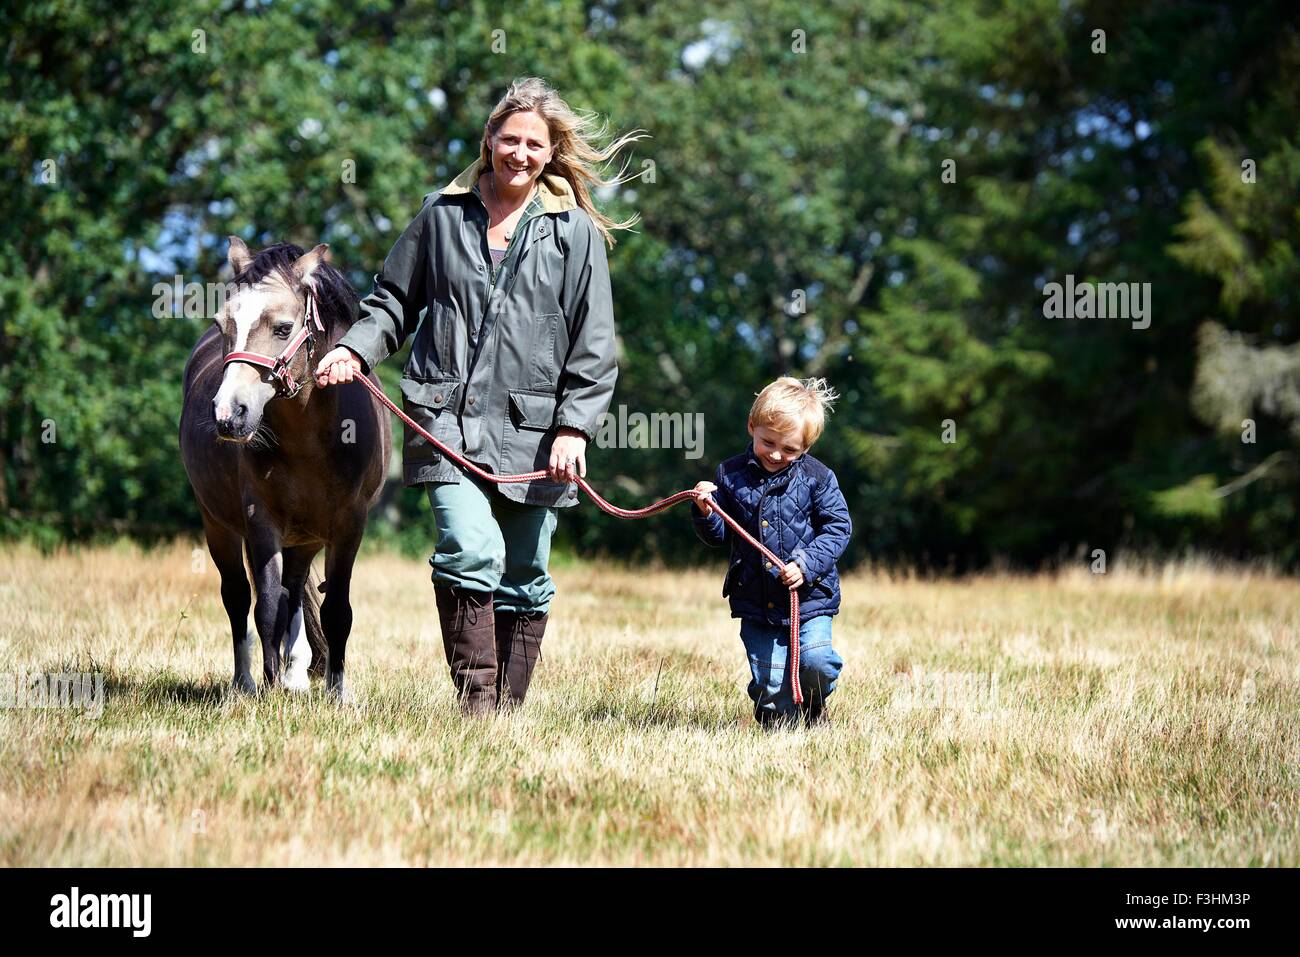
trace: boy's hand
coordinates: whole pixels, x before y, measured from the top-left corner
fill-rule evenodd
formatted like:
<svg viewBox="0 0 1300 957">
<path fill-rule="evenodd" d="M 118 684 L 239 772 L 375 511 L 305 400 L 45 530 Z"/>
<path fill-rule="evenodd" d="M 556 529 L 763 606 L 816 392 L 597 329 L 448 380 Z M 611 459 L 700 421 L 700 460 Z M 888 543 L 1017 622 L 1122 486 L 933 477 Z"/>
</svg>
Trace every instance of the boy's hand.
<svg viewBox="0 0 1300 957">
<path fill-rule="evenodd" d="M 804 578 L 802 570 L 797 562 L 791 561 L 785 567 L 781 573 L 780 577 L 780 581 L 791 589 L 795 589 L 801 586 L 804 582 Z"/>
<path fill-rule="evenodd" d="M 716 484 L 706 481 L 700 481 L 692 490 L 696 500 L 696 504 L 706 516 L 711 514 L 713 510 L 712 505 L 703 497 L 717 490 Z"/>
</svg>

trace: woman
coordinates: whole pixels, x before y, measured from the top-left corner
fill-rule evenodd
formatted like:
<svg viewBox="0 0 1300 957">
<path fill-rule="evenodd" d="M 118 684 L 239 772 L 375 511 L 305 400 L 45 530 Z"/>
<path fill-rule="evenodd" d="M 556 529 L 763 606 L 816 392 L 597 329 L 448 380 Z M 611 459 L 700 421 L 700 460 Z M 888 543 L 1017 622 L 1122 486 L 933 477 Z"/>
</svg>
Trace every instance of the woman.
<svg viewBox="0 0 1300 957">
<path fill-rule="evenodd" d="M 450 673 L 466 713 L 478 715 L 524 701 L 556 588 L 547 571 L 557 508 L 577 504 L 576 477 L 586 475 L 585 450 L 612 398 L 617 372 L 610 283 L 604 242 L 614 243 L 610 231 L 636 222 L 613 223 L 594 207 L 588 185 L 614 185 L 632 177 L 604 181 L 590 167 L 641 136 L 628 134 L 601 151 L 590 145 L 595 116 L 577 116 L 545 81 L 528 77 L 513 83 L 487 120 L 478 158 L 451 183 L 426 197 L 422 208 L 392 248 L 355 324 L 315 370 L 320 385 L 348 382 L 398 350 L 413 332 L 415 338 L 401 381 L 405 412 L 443 443 L 488 472 L 511 475 L 545 468 L 549 479 L 502 486 L 471 476 L 408 427 L 403 452 L 405 485 L 424 484 L 439 528 L 432 575 Z"/>
</svg>

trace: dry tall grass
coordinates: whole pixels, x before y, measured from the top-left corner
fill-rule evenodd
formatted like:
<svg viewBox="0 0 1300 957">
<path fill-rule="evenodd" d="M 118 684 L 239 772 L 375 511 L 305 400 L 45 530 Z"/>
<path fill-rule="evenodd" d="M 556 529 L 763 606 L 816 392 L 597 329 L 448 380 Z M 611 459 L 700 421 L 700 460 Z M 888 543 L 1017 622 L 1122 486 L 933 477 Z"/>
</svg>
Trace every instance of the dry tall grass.
<svg viewBox="0 0 1300 957">
<path fill-rule="evenodd" d="M 1300 591 L 1294 580 L 1186 564 L 1148 571 L 926 582 L 872 573 L 849 576 L 834 639 L 847 663 L 828 729 L 763 734 L 750 717 L 743 652 L 714 574 L 632 570 L 581 564 L 555 569 L 559 590 L 537 678 L 524 712 L 475 724 L 457 717 L 443 659 L 427 566 L 393 557 L 367 555 L 358 565 L 349 674 L 361 703 L 354 709 L 333 708 L 320 693 L 230 697 L 231 652 L 214 569 L 183 543 L 154 553 L 127 546 L 42 556 L 26 547 L 0 551 L 0 671 L 103 671 L 109 687 L 98 720 L 67 709 L 0 710 L 0 864 L 21 865 L 586 864 L 926 865 L 1288 865 L 1300 863 L 1298 717 Z"/>
</svg>

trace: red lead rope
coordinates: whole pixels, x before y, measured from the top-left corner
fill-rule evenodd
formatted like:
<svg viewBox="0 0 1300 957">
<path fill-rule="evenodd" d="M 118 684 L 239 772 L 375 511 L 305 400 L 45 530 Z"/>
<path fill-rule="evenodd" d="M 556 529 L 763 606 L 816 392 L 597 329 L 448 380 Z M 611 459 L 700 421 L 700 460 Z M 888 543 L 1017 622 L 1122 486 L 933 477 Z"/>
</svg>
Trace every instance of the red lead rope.
<svg viewBox="0 0 1300 957">
<path fill-rule="evenodd" d="M 366 386 L 378 401 L 446 455 L 481 478 L 500 484 L 522 483 L 547 477 L 549 472 L 542 470 L 514 475 L 495 475 L 485 471 L 450 449 L 411 419 L 388 398 L 386 394 L 365 375 L 358 375 L 354 378 Z M 640 509 L 625 509 L 612 505 L 601 496 L 580 476 L 575 481 L 605 513 L 626 519 L 637 519 L 649 517 L 682 501 L 696 499 L 692 490 L 684 490 Z M 790 628 L 790 666 L 789 671 L 794 701 L 802 704 L 803 698 L 799 676 L 799 601 L 796 589 L 789 589 Z M 714 510 L 734 532 L 755 548 L 778 568 L 784 568 L 786 563 L 750 534 L 716 505 L 711 496 L 705 495 Z"/>
</svg>

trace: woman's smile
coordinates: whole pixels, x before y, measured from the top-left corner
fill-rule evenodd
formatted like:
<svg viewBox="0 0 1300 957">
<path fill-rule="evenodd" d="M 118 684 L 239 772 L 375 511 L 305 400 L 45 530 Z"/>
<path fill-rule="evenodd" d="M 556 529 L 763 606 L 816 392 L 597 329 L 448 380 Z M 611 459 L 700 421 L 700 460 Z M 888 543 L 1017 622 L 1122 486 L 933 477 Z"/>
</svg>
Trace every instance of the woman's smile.
<svg viewBox="0 0 1300 957">
<path fill-rule="evenodd" d="M 514 190 L 528 187 L 537 175 L 538 167 L 533 163 L 527 161 L 521 162 L 498 155 L 496 168 L 497 183 Z"/>
</svg>

